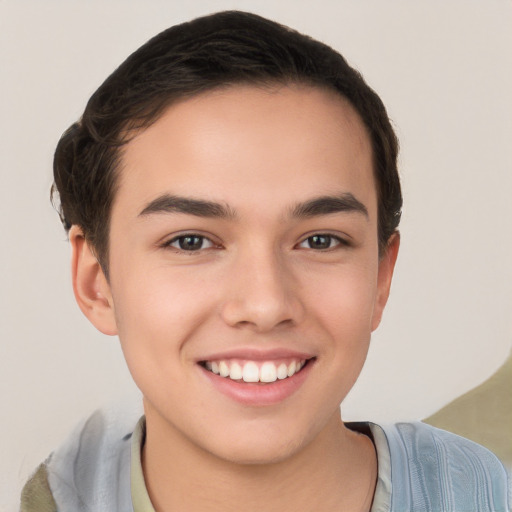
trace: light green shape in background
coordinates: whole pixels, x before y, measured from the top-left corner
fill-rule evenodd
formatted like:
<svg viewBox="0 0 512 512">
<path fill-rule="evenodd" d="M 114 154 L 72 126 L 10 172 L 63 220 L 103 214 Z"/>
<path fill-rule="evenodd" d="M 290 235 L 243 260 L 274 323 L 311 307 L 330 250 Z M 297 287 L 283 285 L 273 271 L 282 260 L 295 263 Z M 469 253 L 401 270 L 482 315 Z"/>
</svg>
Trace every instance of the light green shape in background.
<svg viewBox="0 0 512 512">
<path fill-rule="evenodd" d="M 479 443 L 494 452 L 502 461 L 508 469 L 512 469 L 512 351 L 504 364 L 490 378 L 480 385 L 454 400 L 434 414 L 422 421 L 439 428 L 450 431 Z"/>
</svg>

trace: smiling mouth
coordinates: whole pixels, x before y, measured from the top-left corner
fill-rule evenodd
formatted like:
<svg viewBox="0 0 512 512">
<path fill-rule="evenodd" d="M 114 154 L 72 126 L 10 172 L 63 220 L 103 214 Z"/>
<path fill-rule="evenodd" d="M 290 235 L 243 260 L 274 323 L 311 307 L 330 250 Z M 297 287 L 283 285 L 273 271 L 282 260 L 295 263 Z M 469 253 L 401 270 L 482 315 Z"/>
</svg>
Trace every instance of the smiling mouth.
<svg viewBox="0 0 512 512">
<path fill-rule="evenodd" d="M 308 363 L 312 359 L 295 359 L 288 361 L 277 362 L 269 361 L 236 361 L 230 360 L 208 361 L 203 361 L 198 363 L 204 368 L 214 374 L 229 379 L 240 382 L 251 383 L 260 383 L 267 384 L 282 380 L 288 379 L 302 370 Z"/>
</svg>

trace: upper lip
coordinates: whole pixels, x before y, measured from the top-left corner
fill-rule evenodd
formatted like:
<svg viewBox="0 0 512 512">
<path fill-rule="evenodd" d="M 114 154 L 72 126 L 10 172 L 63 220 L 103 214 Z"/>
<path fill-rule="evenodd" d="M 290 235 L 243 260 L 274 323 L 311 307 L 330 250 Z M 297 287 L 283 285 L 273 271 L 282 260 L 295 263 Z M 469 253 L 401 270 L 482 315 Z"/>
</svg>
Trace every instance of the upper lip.
<svg viewBox="0 0 512 512">
<path fill-rule="evenodd" d="M 281 359 L 294 359 L 301 360 L 315 358 L 315 353 L 293 350 L 286 348 L 260 349 L 260 348 L 249 347 L 247 348 L 239 348 L 211 353 L 197 359 L 197 362 L 235 359 L 239 359 L 255 361 L 269 361 Z"/>
</svg>

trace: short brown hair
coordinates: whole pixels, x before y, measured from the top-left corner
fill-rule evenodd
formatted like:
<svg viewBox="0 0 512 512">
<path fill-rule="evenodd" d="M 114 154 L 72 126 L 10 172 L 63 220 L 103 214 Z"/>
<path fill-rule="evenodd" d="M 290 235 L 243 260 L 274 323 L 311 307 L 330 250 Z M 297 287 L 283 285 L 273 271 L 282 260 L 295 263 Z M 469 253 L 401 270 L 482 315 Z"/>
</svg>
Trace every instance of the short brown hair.
<svg viewBox="0 0 512 512">
<path fill-rule="evenodd" d="M 227 11 L 199 18 L 167 29 L 150 40 L 131 55 L 112 73 L 91 97 L 81 119 L 70 127 L 61 138 L 55 151 L 53 199 L 57 190 L 60 198 L 59 212 L 66 231 L 73 225 L 79 225 L 89 243 L 93 246 L 103 270 L 108 278 L 108 244 L 111 207 L 115 193 L 121 148 L 129 139 L 129 134 L 154 122 L 172 102 L 220 87 L 235 84 L 303 84 L 333 89 L 349 100 L 360 116 L 369 134 L 373 150 L 374 172 L 377 186 L 379 247 L 382 251 L 399 224 L 402 199 L 397 166 L 398 142 L 383 104 L 378 96 L 340 54 L 326 45 L 277 23 L 253 14 L 235 11 Z"/>
</svg>

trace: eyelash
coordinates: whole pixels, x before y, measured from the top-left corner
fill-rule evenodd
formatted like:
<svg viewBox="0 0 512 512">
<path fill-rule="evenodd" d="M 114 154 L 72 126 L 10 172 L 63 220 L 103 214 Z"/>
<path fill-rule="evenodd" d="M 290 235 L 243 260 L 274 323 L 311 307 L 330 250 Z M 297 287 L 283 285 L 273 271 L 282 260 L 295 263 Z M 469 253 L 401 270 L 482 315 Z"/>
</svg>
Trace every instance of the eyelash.
<svg viewBox="0 0 512 512">
<path fill-rule="evenodd" d="M 209 238 L 203 235 L 195 233 L 186 233 L 175 237 L 168 241 L 163 244 L 163 247 L 173 249 L 177 251 L 182 252 L 192 253 L 197 252 L 208 249 L 218 246 Z M 196 248 L 187 248 L 183 247 L 183 245 L 187 239 L 198 239 L 200 247 Z M 205 241 L 209 242 L 209 247 L 203 247 Z M 178 246 L 174 246 L 173 244 L 178 244 Z"/>
<path fill-rule="evenodd" d="M 220 246 L 207 237 L 196 233 L 186 233 L 175 237 L 161 245 L 165 248 L 170 248 L 176 250 L 177 252 L 194 253 Z M 323 252 L 328 251 L 340 246 L 346 247 L 350 245 L 348 241 L 338 236 L 327 233 L 316 233 L 307 237 L 300 242 L 297 247 L 305 249 L 317 250 L 319 252 Z M 310 243 L 315 243 L 315 238 L 318 242 L 324 239 L 324 245 L 328 247 L 304 247 L 303 244 Z M 194 242 L 191 247 L 187 248 L 185 246 L 186 243 Z M 208 247 L 204 247 L 205 242 L 209 243 Z"/>
<path fill-rule="evenodd" d="M 316 248 L 317 251 L 322 252 L 328 251 L 336 248 L 342 246 L 346 247 L 350 245 L 348 241 L 338 236 L 332 234 L 326 233 L 316 233 L 307 237 L 301 241 L 298 245 L 298 247 L 314 250 L 316 250 L 312 247 L 302 247 L 305 243 L 313 241 L 315 239 L 327 239 L 329 243 L 328 247 Z M 332 242 L 335 242 L 335 245 L 332 245 Z"/>
</svg>

